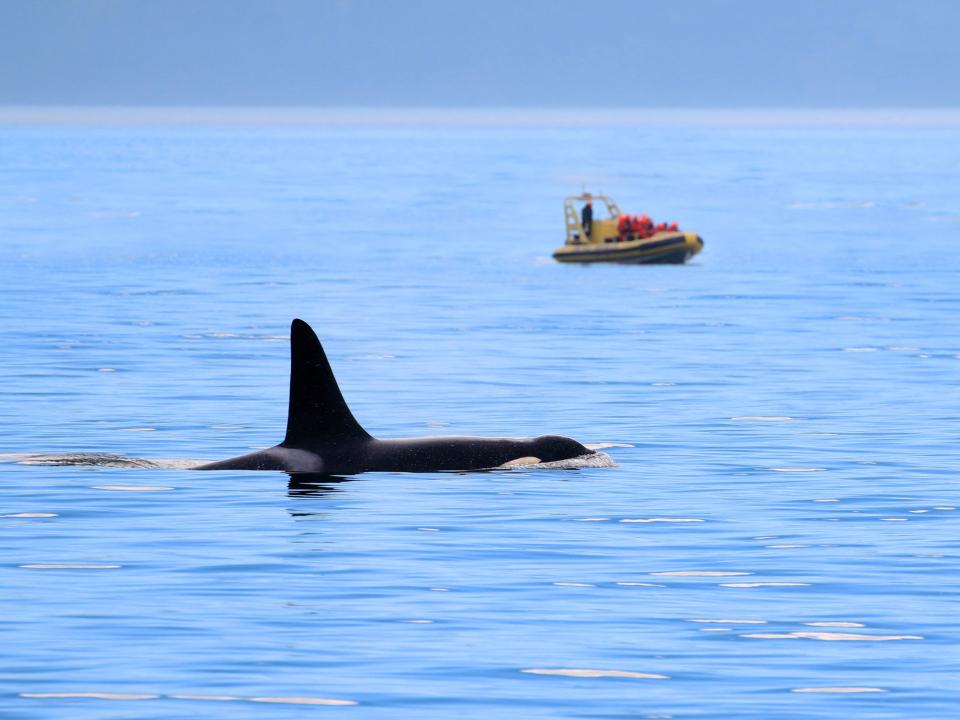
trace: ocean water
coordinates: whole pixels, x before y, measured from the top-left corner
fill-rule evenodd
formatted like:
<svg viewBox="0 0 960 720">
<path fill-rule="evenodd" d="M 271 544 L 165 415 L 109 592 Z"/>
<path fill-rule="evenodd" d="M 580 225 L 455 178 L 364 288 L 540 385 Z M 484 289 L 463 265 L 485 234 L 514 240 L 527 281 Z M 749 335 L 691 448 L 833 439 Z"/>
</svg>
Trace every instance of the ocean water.
<svg viewBox="0 0 960 720">
<path fill-rule="evenodd" d="M 960 323 L 960 195 L 960 127 L 873 125 L 550 124 L 270 126 L 3 126 L 0 136 L 0 494 L 0 716 L 13 719 L 380 718 L 946 718 L 960 703 L 960 544 Z M 371 474 L 306 484 L 281 473 L 191 472 L 191 461 L 225 458 L 279 442 L 285 424 L 289 321 L 296 316 L 311 322 L 323 341 L 348 403 L 376 436 L 565 434 L 606 448 L 617 467 L 432 474 Z M 561 198 L 585 189 L 613 194 L 623 209 L 675 221 L 705 238 L 706 250 L 687 266 L 566 266 L 549 259 L 563 235 Z M 35 463 L 58 453 L 111 454 L 166 464 L 164 468 Z"/>
</svg>

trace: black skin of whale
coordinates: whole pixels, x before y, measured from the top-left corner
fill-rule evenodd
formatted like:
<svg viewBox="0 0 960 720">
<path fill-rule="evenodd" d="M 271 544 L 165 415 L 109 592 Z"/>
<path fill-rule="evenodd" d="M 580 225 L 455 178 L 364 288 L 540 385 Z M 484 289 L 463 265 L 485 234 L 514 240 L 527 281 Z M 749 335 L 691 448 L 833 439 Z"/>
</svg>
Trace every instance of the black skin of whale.
<svg viewBox="0 0 960 720">
<path fill-rule="evenodd" d="M 550 435 L 529 439 L 478 437 L 429 437 L 402 439 L 377 439 L 365 431 L 355 419 L 344 400 L 319 340 L 308 324 L 296 318 L 291 324 L 291 368 L 289 406 L 286 436 L 280 444 L 268 449 L 200 466 L 197 470 L 269 470 L 322 475 L 349 475 L 371 471 L 406 472 L 462 471 L 492 469 L 523 458 L 536 458 L 539 463 L 561 461 L 595 453 L 578 442 L 567 437 Z"/>
</svg>

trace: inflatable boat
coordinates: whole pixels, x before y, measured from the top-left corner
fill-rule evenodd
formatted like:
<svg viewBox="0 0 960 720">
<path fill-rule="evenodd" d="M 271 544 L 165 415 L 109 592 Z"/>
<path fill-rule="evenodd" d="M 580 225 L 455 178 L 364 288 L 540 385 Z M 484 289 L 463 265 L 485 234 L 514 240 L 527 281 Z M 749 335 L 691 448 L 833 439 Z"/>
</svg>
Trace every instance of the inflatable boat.
<svg viewBox="0 0 960 720">
<path fill-rule="evenodd" d="M 704 243 L 697 233 L 680 231 L 676 224 L 655 226 L 646 216 L 639 218 L 621 214 L 616 202 L 608 196 L 585 194 L 565 198 L 564 205 L 566 232 L 566 243 L 554 251 L 553 256 L 559 262 L 611 262 L 645 264 L 665 263 L 678 264 L 684 263 L 703 249 Z M 599 219 L 590 219 L 594 201 L 605 205 L 608 217 Z M 584 216 L 583 207 L 591 205 L 591 212 Z"/>
</svg>

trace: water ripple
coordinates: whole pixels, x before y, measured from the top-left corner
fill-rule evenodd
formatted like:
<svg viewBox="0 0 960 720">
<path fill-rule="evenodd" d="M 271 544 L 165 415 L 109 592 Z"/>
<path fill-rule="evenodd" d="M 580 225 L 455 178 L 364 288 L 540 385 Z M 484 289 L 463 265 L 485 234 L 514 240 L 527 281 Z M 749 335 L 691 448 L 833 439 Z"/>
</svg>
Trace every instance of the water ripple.
<svg viewBox="0 0 960 720">
<path fill-rule="evenodd" d="M 791 689 L 791 692 L 800 693 L 846 694 L 879 693 L 884 693 L 888 691 L 882 688 L 853 686 L 851 687 L 833 687 L 826 686 L 822 687 L 815 687 L 797 688 Z"/>
<path fill-rule="evenodd" d="M 809 639 L 825 641 L 865 641 L 870 642 L 908 640 L 923 640 L 923 636 L 911 635 L 874 635 L 851 633 L 818 632 L 810 631 L 798 631 L 789 633 L 760 633 L 742 634 L 740 637 L 764 639 Z"/>
<path fill-rule="evenodd" d="M 548 675 L 581 678 L 617 678 L 640 679 L 670 679 L 667 675 L 629 671 L 617 670 L 587 669 L 555 669 L 535 668 L 522 670 L 521 672 L 540 675 Z"/>
</svg>

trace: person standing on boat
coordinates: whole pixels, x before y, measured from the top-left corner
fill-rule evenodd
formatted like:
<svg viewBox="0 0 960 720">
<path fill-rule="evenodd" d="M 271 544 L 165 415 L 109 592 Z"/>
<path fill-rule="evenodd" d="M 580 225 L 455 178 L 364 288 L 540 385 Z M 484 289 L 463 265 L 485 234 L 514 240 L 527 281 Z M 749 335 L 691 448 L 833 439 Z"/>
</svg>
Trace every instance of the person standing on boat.
<svg viewBox="0 0 960 720">
<path fill-rule="evenodd" d="M 585 204 L 581 212 L 581 224 L 585 234 L 588 239 L 590 238 L 592 231 L 592 221 L 593 217 L 592 204 L 592 200 L 589 195 L 587 195 Z"/>
</svg>

